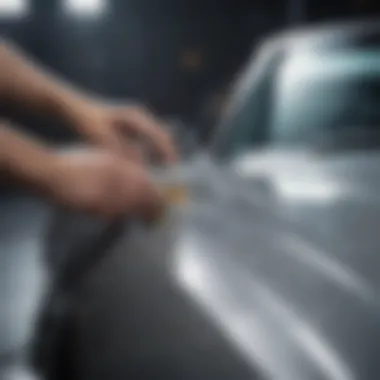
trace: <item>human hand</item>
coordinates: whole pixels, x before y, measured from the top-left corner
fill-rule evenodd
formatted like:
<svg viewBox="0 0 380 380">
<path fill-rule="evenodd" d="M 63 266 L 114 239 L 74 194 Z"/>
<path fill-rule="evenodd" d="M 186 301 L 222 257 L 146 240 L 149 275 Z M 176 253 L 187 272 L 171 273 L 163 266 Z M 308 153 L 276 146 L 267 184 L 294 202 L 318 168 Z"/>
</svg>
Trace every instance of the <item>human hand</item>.
<svg viewBox="0 0 380 380">
<path fill-rule="evenodd" d="M 100 102 L 92 101 L 86 101 L 78 105 L 74 123 L 78 132 L 93 142 L 103 147 L 109 148 L 113 151 L 138 161 L 143 160 L 141 147 L 136 140 L 143 140 L 148 143 L 153 152 L 157 154 L 162 161 L 169 164 L 174 163 L 178 160 L 178 153 L 171 136 L 160 123 L 147 109 L 137 106 L 127 106 L 107 105 Z"/>
<path fill-rule="evenodd" d="M 148 174 L 142 167 L 106 151 L 94 150 L 63 153 L 55 153 L 51 170 L 46 172 L 45 183 L 44 187 L 47 191 L 50 198 L 60 204 L 76 210 L 106 217 L 128 216 L 150 221 L 154 220 L 160 216 L 164 208 L 164 204 L 158 191 L 150 180 Z"/>
</svg>

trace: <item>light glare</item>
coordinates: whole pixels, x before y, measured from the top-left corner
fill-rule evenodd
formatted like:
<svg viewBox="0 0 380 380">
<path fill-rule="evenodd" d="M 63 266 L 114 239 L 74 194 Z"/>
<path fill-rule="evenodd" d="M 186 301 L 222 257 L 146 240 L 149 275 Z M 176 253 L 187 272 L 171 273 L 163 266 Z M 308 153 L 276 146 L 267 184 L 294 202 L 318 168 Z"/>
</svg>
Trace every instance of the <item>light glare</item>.
<svg viewBox="0 0 380 380">
<path fill-rule="evenodd" d="M 107 5 L 107 0 L 66 0 L 64 4 L 65 6 L 65 11 L 70 14 L 78 16 L 98 16 L 102 15 L 106 11 Z"/>
<path fill-rule="evenodd" d="M 335 199 L 342 194 L 341 190 L 339 186 L 327 180 L 320 179 L 311 181 L 306 179 L 296 179 L 280 178 L 273 181 L 274 186 L 280 196 L 287 199 L 315 201 L 323 201 L 323 202 Z"/>
<path fill-rule="evenodd" d="M 28 13 L 30 8 L 30 4 L 29 0 L 0 0 L 0 17 L 2 18 L 6 17 L 7 18 L 14 18 L 25 17 Z"/>
</svg>

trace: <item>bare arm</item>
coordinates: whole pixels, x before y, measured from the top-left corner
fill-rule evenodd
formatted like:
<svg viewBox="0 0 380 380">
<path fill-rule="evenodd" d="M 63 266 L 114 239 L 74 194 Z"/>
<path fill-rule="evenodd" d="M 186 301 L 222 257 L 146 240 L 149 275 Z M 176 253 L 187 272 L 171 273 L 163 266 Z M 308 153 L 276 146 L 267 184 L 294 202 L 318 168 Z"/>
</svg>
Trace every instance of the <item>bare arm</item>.
<svg viewBox="0 0 380 380">
<path fill-rule="evenodd" d="M 29 108 L 44 114 L 54 115 L 66 122 L 78 132 L 91 141 L 102 146 L 123 154 L 129 152 L 130 145 L 128 140 L 123 137 L 122 129 L 143 137 L 148 140 L 164 160 L 170 162 L 177 161 L 177 152 L 169 134 L 162 127 L 157 119 L 144 109 L 139 107 L 122 105 L 116 106 L 111 106 L 81 92 L 42 68 L 9 43 L 0 40 L 0 98 Z"/>
<path fill-rule="evenodd" d="M 9 127 L 5 122 L 0 125 L 0 172 L 6 177 L 23 185 L 42 191 L 46 190 L 45 185 L 47 186 L 47 180 L 53 166 L 54 156 L 50 149 L 31 138 L 22 134 L 13 128 Z"/>
<path fill-rule="evenodd" d="M 77 118 L 87 100 L 85 96 L 65 82 L 59 79 L 38 65 L 9 42 L 0 39 L 0 98 L 24 106 L 41 113 L 55 115 L 59 116 L 66 121 L 75 123 Z"/>
</svg>

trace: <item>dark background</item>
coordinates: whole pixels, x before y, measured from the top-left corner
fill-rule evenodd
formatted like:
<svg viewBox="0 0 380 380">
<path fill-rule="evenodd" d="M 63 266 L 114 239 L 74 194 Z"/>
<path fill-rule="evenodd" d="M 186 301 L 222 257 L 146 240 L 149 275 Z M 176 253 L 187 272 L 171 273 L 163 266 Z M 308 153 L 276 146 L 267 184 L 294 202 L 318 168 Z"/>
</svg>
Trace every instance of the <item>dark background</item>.
<svg viewBox="0 0 380 380">
<path fill-rule="evenodd" d="M 304 24 L 326 20 L 343 20 L 376 14 L 380 8 L 378 0 L 163 0 L 105 0 L 109 6 L 103 16 L 95 17 L 76 16 L 65 13 L 62 7 L 64 0 L 30 0 L 30 16 L 22 18 L 0 17 L 0 32 L 14 40 L 37 59 L 76 84 L 100 94 L 114 98 L 137 99 L 149 105 L 161 115 L 178 117 L 189 122 L 196 122 L 199 110 L 207 97 L 223 88 L 230 83 L 256 43 L 269 34 L 299 24 Z M 51 134 L 59 133 L 60 128 L 48 126 L 46 121 L 34 119 L 14 111 L 11 115 L 19 121 Z"/>
</svg>

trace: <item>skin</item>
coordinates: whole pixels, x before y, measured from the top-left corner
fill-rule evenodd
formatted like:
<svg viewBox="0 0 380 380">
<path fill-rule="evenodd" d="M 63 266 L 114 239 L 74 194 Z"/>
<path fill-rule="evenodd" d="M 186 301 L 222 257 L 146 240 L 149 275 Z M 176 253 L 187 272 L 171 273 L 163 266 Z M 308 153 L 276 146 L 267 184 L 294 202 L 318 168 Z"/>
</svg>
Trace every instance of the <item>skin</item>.
<svg viewBox="0 0 380 380">
<path fill-rule="evenodd" d="M 158 190 L 150 180 L 148 172 L 141 163 L 141 152 L 133 141 L 125 136 L 132 136 L 144 139 L 166 164 L 176 163 L 178 157 L 173 141 L 157 119 L 145 109 L 136 105 L 109 104 L 86 94 L 72 87 L 35 63 L 12 45 L 3 41 L 0 45 L 0 100 L 41 113 L 58 117 L 93 144 L 93 148 L 86 151 L 62 154 L 19 132 L 16 128 L 5 121 L 0 122 L 0 167 L 2 175 L 25 185 L 60 204 L 74 209 L 107 217 L 113 217 L 124 214 L 145 219 L 151 219 L 159 215 L 164 206 Z"/>
</svg>

